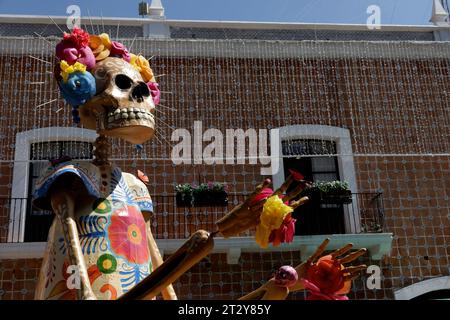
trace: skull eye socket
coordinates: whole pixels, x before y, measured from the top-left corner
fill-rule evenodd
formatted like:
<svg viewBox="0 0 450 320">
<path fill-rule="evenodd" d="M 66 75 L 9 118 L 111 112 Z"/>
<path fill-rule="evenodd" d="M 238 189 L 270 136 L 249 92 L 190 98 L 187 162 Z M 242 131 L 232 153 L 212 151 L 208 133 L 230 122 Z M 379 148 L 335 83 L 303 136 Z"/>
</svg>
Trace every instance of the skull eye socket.
<svg viewBox="0 0 450 320">
<path fill-rule="evenodd" d="M 122 74 L 120 74 L 115 77 L 115 82 L 116 86 L 123 90 L 130 89 L 133 83 L 133 80 L 127 76 Z"/>
</svg>

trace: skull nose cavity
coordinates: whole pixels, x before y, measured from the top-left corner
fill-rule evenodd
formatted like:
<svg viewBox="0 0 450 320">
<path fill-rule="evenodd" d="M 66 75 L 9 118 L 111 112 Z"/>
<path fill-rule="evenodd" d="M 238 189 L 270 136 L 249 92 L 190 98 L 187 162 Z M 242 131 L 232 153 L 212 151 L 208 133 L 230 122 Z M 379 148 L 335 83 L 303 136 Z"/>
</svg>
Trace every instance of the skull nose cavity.
<svg viewBox="0 0 450 320">
<path fill-rule="evenodd" d="M 115 77 L 115 83 L 120 89 L 125 90 L 130 89 L 132 85 L 133 81 L 132 79 L 127 76 L 123 74 L 120 74 Z"/>
<path fill-rule="evenodd" d="M 140 83 L 134 87 L 131 94 L 132 99 L 137 101 L 138 102 L 143 102 L 145 98 L 149 97 L 150 95 L 150 91 L 146 83 L 142 82 L 138 82 Z"/>
</svg>

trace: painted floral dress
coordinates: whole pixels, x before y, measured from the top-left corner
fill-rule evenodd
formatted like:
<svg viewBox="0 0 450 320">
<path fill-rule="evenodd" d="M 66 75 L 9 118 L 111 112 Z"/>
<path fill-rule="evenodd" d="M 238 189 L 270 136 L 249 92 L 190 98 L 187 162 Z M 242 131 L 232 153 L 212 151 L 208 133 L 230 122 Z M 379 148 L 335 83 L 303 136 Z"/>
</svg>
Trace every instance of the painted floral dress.
<svg viewBox="0 0 450 320">
<path fill-rule="evenodd" d="M 134 176 L 127 173 L 122 173 L 119 168 L 115 167 L 103 173 L 104 168 L 100 168 L 90 163 L 73 161 L 49 167 L 38 182 L 34 198 L 34 204 L 38 207 L 44 209 L 51 209 L 47 192 L 50 187 L 56 180 L 66 175 L 76 175 L 83 183 L 91 199 L 87 208 L 81 209 L 76 208 L 75 214 L 81 248 L 84 256 L 89 277 L 93 291 L 98 299 L 115 299 L 132 288 L 144 278 L 151 273 L 152 267 L 147 235 L 147 227 L 142 212 L 153 212 L 153 205 L 145 185 Z M 36 294 L 36 299 L 76 299 L 76 291 L 70 288 L 75 283 L 72 276 L 74 269 L 70 267 L 63 232 L 59 221 L 56 217 L 49 231 L 48 241 L 43 263 L 40 273 Z"/>
</svg>

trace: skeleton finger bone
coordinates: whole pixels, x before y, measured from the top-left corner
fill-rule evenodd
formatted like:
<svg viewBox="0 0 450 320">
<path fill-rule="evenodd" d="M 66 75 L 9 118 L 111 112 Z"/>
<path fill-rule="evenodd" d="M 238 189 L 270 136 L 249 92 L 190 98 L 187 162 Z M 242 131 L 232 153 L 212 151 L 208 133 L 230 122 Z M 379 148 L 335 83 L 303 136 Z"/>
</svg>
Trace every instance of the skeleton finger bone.
<svg viewBox="0 0 450 320">
<path fill-rule="evenodd" d="M 269 179 L 265 179 L 261 184 L 257 186 L 253 192 L 249 195 L 245 202 L 247 204 L 252 201 L 254 197 L 260 193 L 261 193 L 262 190 L 270 186 L 271 182 L 271 180 Z"/>
<path fill-rule="evenodd" d="M 347 244 L 343 247 L 331 253 L 331 255 L 334 259 L 335 258 L 344 254 L 352 249 L 353 245 L 354 244 L 348 243 L 350 244 Z"/>
<path fill-rule="evenodd" d="M 275 191 L 273 195 L 279 195 L 284 194 L 294 180 L 293 176 L 291 174 L 280 187 Z"/>
<path fill-rule="evenodd" d="M 342 268 L 342 272 L 352 274 L 358 273 L 360 271 L 367 269 L 367 266 L 365 265 L 361 265 L 357 266 L 353 266 L 347 267 L 343 269 Z"/>
<path fill-rule="evenodd" d="M 296 197 L 304 190 L 305 186 L 303 183 L 300 183 L 297 187 L 286 195 L 283 199 L 283 201 L 289 201 L 294 198 Z"/>
<path fill-rule="evenodd" d="M 307 197 L 302 197 L 302 198 L 298 200 L 291 203 L 290 206 L 291 208 L 295 209 L 300 206 L 308 202 L 309 200 L 309 198 Z"/>
<path fill-rule="evenodd" d="M 362 248 L 340 259 L 339 260 L 340 263 L 343 264 L 351 262 L 355 260 L 366 253 L 368 249 Z"/>
<path fill-rule="evenodd" d="M 325 250 L 326 246 L 329 244 L 330 240 L 329 238 L 326 238 L 322 243 L 311 256 L 307 259 L 306 263 L 309 264 L 314 263 L 322 254 Z"/>
</svg>

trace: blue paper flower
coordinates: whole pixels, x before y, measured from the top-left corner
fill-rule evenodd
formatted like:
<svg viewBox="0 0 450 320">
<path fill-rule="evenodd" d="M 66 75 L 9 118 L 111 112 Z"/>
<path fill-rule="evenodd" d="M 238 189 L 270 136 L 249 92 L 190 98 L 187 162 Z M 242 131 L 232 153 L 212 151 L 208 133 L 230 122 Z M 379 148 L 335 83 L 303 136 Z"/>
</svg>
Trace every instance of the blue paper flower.
<svg viewBox="0 0 450 320">
<path fill-rule="evenodd" d="M 63 97 L 71 106 L 76 107 L 81 105 L 87 102 L 91 98 L 95 95 L 96 91 L 96 84 L 95 79 L 91 73 L 87 72 L 75 72 L 70 74 L 67 83 L 61 80 L 59 84 L 60 89 Z"/>
</svg>

